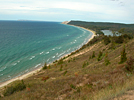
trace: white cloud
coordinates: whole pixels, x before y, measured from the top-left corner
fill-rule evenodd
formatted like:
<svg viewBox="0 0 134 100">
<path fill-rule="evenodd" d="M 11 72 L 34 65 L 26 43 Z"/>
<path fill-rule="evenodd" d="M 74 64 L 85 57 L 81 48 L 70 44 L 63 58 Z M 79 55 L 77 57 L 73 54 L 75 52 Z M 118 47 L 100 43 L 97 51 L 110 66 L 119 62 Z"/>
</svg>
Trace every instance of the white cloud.
<svg viewBox="0 0 134 100">
<path fill-rule="evenodd" d="M 33 16 L 32 18 L 35 19 L 41 18 L 41 19 L 48 20 L 58 20 L 63 19 L 60 21 L 63 21 L 64 18 L 66 19 L 71 20 L 71 16 L 73 19 L 88 20 L 93 20 L 106 21 L 104 20 L 110 21 L 114 21 L 120 20 L 125 22 L 129 21 L 134 22 L 134 20 L 132 17 L 134 14 L 133 12 L 134 8 L 133 3 L 134 5 L 134 1 L 130 0 L 89 0 L 3 0 L 5 1 L 0 1 L 0 14 L 6 16 L 6 15 L 10 17 L 10 15 L 18 16 L 21 15 L 22 19 L 24 15 L 25 16 L 29 16 L 28 18 L 30 18 L 30 16 Z M 49 19 L 46 19 L 46 16 L 49 16 Z M 56 19 L 54 19 L 53 15 L 54 17 L 55 15 Z M 0 17 L 1 19 L 5 19 L 1 17 Z M 14 18 L 16 18 L 15 16 Z M 60 19 L 57 19 L 58 18 Z M 129 20 L 128 19 L 129 17 Z"/>
</svg>

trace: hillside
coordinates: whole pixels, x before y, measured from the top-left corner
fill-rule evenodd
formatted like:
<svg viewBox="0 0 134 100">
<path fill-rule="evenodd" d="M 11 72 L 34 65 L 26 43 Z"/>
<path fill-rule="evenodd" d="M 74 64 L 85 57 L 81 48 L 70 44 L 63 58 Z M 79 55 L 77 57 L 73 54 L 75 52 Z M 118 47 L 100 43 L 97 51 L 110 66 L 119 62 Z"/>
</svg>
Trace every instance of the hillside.
<svg viewBox="0 0 134 100">
<path fill-rule="evenodd" d="M 125 33 L 130 34 L 128 33 L 134 34 L 134 24 L 130 24 L 116 23 L 102 22 L 92 22 L 78 21 L 71 21 L 67 24 L 73 25 L 80 26 L 91 29 L 95 31 L 100 30 L 106 30 L 117 31 L 121 29 L 122 28 L 123 28 Z"/>
<path fill-rule="evenodd" d="M 48 66 L 44 65 L 43 69 L 37 73 L 32 75 L 32 76 L 27 78 L 22 81 L 17 81 L 12 83 L 6 87 L 2 89 L 1 90 L 1 95 L 0 99 L 5 100 L 91 100 L 104 100 L 111 99 L 123 93 L 127 90 L 132 89 L 134 88 L 134 73 L 133 75 L 134 69 L 134 39 L 130 38 L 128 37 L 130 36 L 122 35 L 120 39 L 120 37 L 109 37 L 101 35 L 97 36 L 86 45 L 84 45 L 81 49 L 74 52 L 68 56 L 61 59 Z M 124 49 L 127 59 L 123 61 L 121 61 L 121 53 L 123 54 Z M 120 40 L 123 39 L 121 43 L 119 43 L 115 40 Z M 111 40 L 107 43 L 107 39 Z"/>
</svg>

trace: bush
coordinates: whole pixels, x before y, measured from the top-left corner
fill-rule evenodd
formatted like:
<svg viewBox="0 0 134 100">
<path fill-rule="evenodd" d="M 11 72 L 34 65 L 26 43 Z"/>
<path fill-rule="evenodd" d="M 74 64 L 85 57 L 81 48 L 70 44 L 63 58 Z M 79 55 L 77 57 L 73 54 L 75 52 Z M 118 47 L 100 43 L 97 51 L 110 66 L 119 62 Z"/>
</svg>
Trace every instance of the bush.
<svg viewBox="0 0 134 100">
<path fill-rule="evenodd" d="M 129 60 L 128 60 L 126 65 L 125 68 L 127 71 L 132 72 L 134 71 L 134 59 L 131 57 L 130 56 Z"/>
<path fill-rule="evenodd" d="M 82 68 L 83 68 L 89 65 L 89 63 L 85 61 L 83 64 Z"/>
<path fill-rule="evenodd" d="M 68 71 L 67 70 L 63 73 L 64 77 Z"/>
<path fill-rule="evenodd" d="M 63 59 L 61 58 L 58 62 L 58 64 L 62 64 L 63 63 Z"/>
<path fill-rule="evenodd" d="M 8 87 L 7 86 L 3 94 L 4 96 L 8 96 L 14 93 L 15 92 L 20 91 L 26 88 L 26 86 L 23 81 L 24 80 L 17 82 L 12 83 L 14 84 Z"/>
<path fill-rule="evenodd" d="M 116 36 L 115 41 L 116 43 L 120 43 L 120 44 L 124 42 L 124 37 L 122 35 L 117 37 Z"/>
<path fill-rule="evenodd" d="M 104 39 L 104 44 L 107 45 L 111 42 L 109 37 L 107 36 L 105 36 Z"/>
<path fill-rule="evenodd" d="M 120 64 L 126 61 L 127 59 L 125 49 L 125 45 L 121 53 L 121 58 L 119 64 Z"/>
<path fill-rule="evenodd" d="M 47 69 L 47 64 L 45 63 L 43 67 L 43 70 Z"/>
<path fill-rule="evenodd" d="M 96 57 L 95 56 L 95 51 L 93 51 L 92 58 Z"/>
<path fill-rule="evenodd" d="M 61 72 L 63 69 L 62 70 L 63 66 L 61 65 L 60 70 Z"/>
<path fill-rule="evenodd" d="M 110 64 L 110 62 L 108 58 L 108 52 L 106 52 L 105 57 L 105 64 L 106 66 Z"/>
<path fill-rule="evenodd" d="M 99 62 L 102 58 L 103 53 L 100 51 L 97 59 Z"/>
</svg>

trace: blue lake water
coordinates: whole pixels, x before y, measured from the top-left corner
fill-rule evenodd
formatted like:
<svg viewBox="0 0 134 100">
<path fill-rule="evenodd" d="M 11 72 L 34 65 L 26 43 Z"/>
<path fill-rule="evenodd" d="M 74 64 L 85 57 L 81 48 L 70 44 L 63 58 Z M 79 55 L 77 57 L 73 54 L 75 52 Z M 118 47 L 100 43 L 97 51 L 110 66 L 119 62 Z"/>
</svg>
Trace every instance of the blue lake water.
<svg viewBox="0 0 134 100">
<path fill-rule="evenodd" d="M 3 82 L 19 76 L 29 72 L 30 71 L 34 70 L 36 68 L 41 67 L 45 62 L 48 63 L 46 64 L 51 63 L 57 59 L 58 59 L 65 55 L 70 53 L 75 50 L 80 48 L 83 44 L 85 44 L 92 35 L 92 33 L 84 29 L 72 26 L 62 24 L 59 22 L 49 22 L 19 21 L 0 21 L 0 82 Z"/>
</svg>

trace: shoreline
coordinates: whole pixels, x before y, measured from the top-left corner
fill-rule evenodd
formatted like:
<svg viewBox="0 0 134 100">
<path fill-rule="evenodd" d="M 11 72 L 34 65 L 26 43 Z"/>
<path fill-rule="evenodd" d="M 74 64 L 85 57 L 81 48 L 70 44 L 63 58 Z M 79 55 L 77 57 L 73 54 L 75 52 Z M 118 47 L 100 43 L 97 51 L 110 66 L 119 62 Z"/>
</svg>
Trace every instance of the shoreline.
<svg viewBox="0 0 134 100">
<path fill-rule="evenodd" d="M 17 80 L 20 80 L 25 79 L 31 76 L 36 73 L 38 73 L 42 68 L 42 64 L 41 66 L 35 69 L 34 70 L 22 75 L 15 78 L 10 79 L 10 80 L 0 83 L 0 88 L 2 88 L 7 85 Z M 91 38 L 88 39 L 87 43 L 84 44 L 86 44 L 90 41 L 96 36 L 96 32 L 92 30 L 84 28 L 84 27 L 77 26 L 68 24 L 69 23 L 61 23 L 63 24 L 77 27 L 82 28 L 91 32 L 92 34 Z M 66 57 L 72 53 L 71 51 L 71 53 L 67 54 L 62 57 L 56 60 L 58 60 L 62 58 Z M 81 48 L 78 49 L 74 51 L 73 52 L 74 52 L 80 49 Z M 50 65 L 54 63 L 53 62 L 51 63 L 50 64 Z"/>
</svg>

